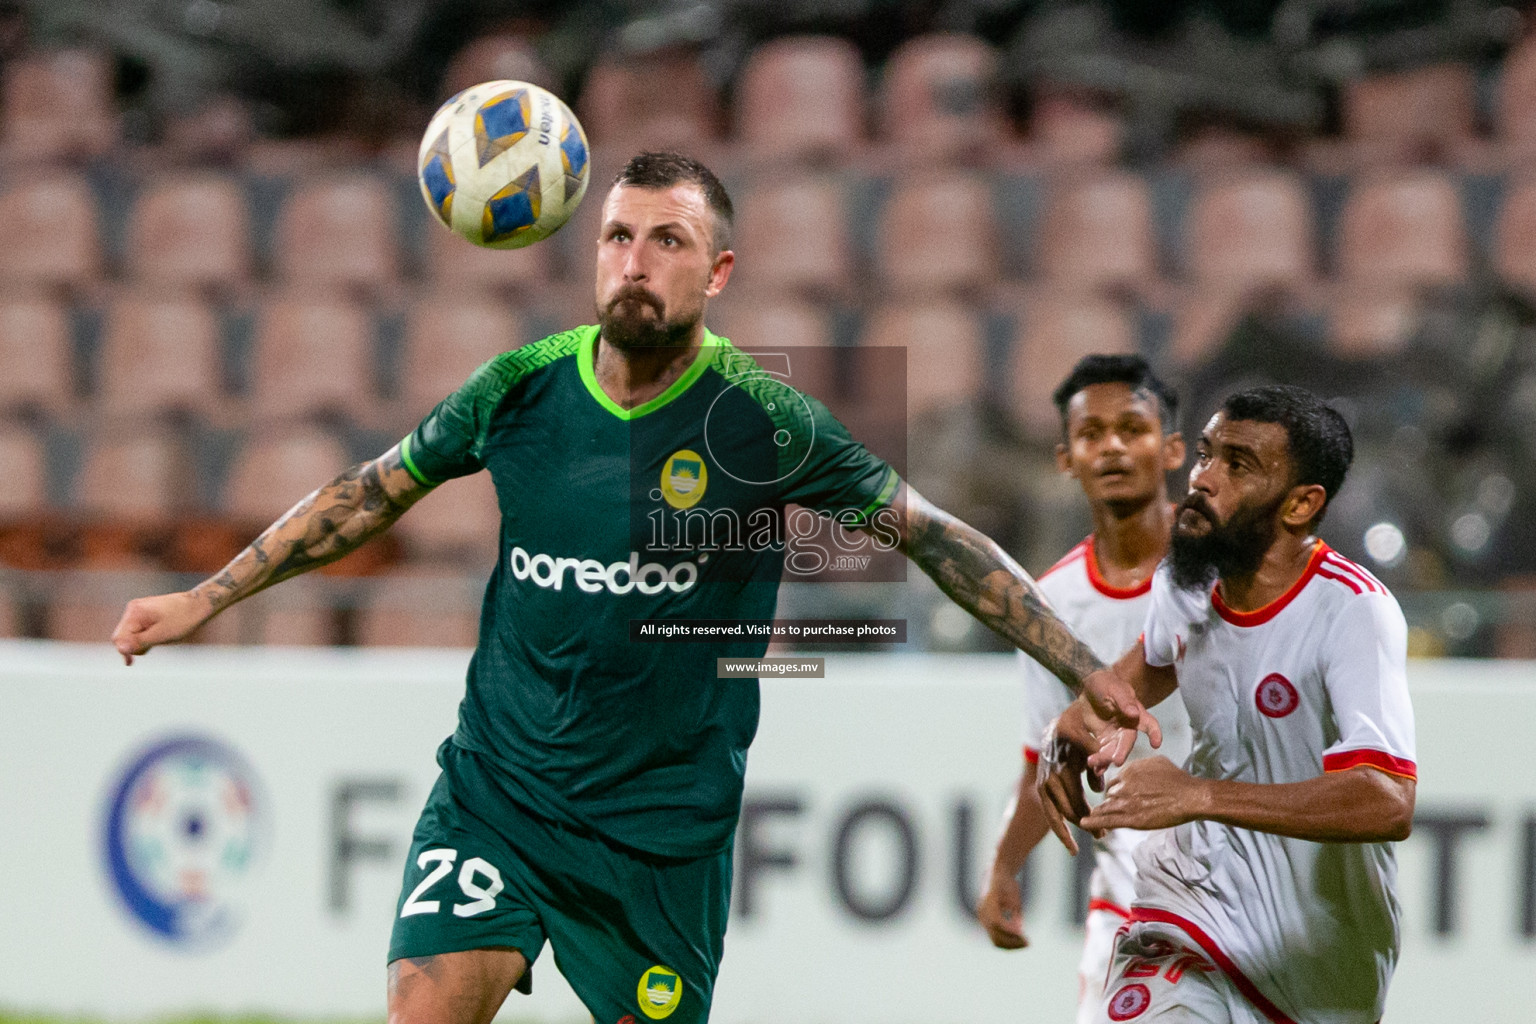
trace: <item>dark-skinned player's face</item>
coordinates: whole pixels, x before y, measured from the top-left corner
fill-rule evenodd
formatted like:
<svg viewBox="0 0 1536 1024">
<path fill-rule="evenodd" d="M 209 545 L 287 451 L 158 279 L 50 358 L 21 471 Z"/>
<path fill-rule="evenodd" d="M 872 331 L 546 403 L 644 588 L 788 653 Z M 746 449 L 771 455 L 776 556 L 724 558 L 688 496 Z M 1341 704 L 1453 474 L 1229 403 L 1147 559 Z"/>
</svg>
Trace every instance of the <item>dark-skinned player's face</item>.
<svg viewBox="0 0 1536 1024">
<path fill-rule="evenodd" d="M 1292 467 L 1287 434 L 1282 424 L 1229 419 L 1219 411 L 1209 422 L 1198 443 L 1190 478 L 1190 492 L 1180 506 L 1168 557 L 1176 582 L 1185 587 L 1209 582 L 1216 578 L 1246 575 L 1255 571 L 1280 532 L 1282 510 L 1292 488 Z"/>
<path fill-rule="evenodd" d="M 1181 466 L 1185 450 L 1177 434 L 1164 435 L 1156 396 L 1142 390 L 1135 390 L 1125 382 L 1091 383 L 1071 396 L 1067 408 L 1067 438 L 1057 449 L 1058 467 L 1078 480 L 1089 501 L 1136 508 L 1165 495 L 1165 474 Z"/>
<path fill-rule="evenodd" d="M 606 199 L 596 261 L 596 306 L 603 339 L 618 349 L 683 345 L 702 318 L 707 300 L 722 289 L 735 257 L 729 252 L 715 253 L 713 243 L 714 217 L 700 188 L 690 183 L 663 189 L 615 186 Z"/>
</svg>

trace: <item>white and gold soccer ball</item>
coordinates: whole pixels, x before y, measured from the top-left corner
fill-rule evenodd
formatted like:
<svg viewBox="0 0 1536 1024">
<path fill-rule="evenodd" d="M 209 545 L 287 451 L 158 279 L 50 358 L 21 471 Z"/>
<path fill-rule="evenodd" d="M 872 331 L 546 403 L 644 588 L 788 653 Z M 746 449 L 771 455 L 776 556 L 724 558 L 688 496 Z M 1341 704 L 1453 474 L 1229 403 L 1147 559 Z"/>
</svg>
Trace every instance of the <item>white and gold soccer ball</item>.
<svg viewBox="0 0 1536 1024">
<path fill-rule="evenodd" d="M 590 166 L 588 143 L 579 122 L 565 104 L 547 90 L 523 81 L 497 80 L 467 88 L 443 104 L 429 122 L 418 155 L 418 181 L 425 200 L 439 221 L 473 244 L 498 249 L 519 248 L 548 237 L 569 219 L 587 190 Z"/>
</svg>

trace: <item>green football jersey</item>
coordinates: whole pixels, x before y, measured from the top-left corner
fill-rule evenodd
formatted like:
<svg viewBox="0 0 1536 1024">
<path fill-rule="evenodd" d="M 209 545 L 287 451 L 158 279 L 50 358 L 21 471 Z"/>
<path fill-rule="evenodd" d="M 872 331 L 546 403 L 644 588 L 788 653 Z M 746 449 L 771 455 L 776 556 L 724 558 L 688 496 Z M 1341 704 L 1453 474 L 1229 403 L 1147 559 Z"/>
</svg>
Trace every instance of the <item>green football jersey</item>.
<svg viewBox="0 0 1536 1024">
<path fill-rule="evenodd" d="M 790 388 L 726 340 L 709 333 L 695 361 L 662 395 L 627 411 L 602 392 L 593 369 L 599 328 L 585 325 L 492 358 L 431 412 L 400 446 L 407 469 L 426 486 L 485 469 L 492 475 L 501 511 L 500 554 L 485 594 L 478 641 L 454 740 L 500 765 L 510 794 L 536 812 L 600 834 L 626 846 L 667 856 L 701 856 L 728 843 L 738 816 L 747 748 L 756 730 L 759 708 L 757 679 L 716 679 L 717 657 L 762 657 L 766 638 L 658 644 L 632 641 L 631 620 L 771 620 L 785 556 L 784 505 L 793 502 L 857 527 L 893 500 L 899 483 L 897 472 L 856 442 L 819 402 Z"/>
</svg>

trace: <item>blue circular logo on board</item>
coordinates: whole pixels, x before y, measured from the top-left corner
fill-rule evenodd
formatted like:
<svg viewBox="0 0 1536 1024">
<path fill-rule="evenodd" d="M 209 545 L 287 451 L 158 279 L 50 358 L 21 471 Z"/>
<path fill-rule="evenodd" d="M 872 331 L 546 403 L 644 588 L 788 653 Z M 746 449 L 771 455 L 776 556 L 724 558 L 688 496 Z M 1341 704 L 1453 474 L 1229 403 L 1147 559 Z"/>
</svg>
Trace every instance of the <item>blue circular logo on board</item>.
<svg viewBox="0 0 1536 1024">
<path fill-rule="evenodd" d="M 258 854 L 265 810 L 253 771 L 241 756 L 229 747 L 201 736 L 170 737 L 142 752 L 126 766 L 112 792 L 105 833 L 107 870 L 118 894 L 135 919 L 159 937 L 179 945 L 206 946 L 229 936 L 238 923 L 241 891 Z"/>
</svg>

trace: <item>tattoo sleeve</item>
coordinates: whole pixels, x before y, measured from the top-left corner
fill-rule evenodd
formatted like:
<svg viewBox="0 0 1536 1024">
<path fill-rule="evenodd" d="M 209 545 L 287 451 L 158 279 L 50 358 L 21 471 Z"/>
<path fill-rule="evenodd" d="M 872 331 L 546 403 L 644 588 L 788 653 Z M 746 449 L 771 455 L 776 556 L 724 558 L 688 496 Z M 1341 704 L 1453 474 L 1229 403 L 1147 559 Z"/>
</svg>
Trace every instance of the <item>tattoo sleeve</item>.
<svg viewBox="0 0 1536 1024">
<path fill-rule="evenodd" d="M 909 489 L 903 551 L 951 598 L 989 628 L 1030 655 L 1077 693 L 1088 675 L 1106 666 L 1054 613 L 1033 579 L 996 543 L 974 528 L 932 505 Z"/>
<path fill-rule="evenodd" d="M 209 601 L 213 614 L 278 582 L 340 559 L 389 527 L 408 508 L 429 491 L 407 472 L 397 447 L 374 460 L 355 466 L 301 500 L 233 559 L 220 573 L 198 585 L 193 592 Z"/>
</svg>

